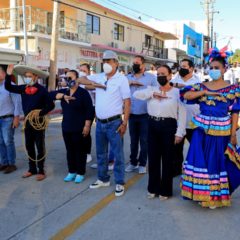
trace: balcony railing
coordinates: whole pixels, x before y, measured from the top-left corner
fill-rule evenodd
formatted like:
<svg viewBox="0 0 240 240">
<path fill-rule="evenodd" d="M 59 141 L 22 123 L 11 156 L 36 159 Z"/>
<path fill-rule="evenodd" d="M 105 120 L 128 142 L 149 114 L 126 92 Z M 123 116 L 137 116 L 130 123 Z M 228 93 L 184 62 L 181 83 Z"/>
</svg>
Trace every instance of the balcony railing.
<svg viewBox="0 0 240 240">
<path fill-rule="evenodd" d="M 142 52 L 146 55 L 152 57 L 164 59 L 168 59 L 168 49 L 166 48 L 162 48 L 158 46 L 151 44 L 146 44 L 145 41 L 142 45 Z"/>
<path fill-rule="evenodd" d="M 52 31 L 52 13 L 42 9 L 37 8 L 30 6 L 26 6 L 26 24 L 27 32 L 35 33 L 39 33 L 49 35 L 51 35 Z M 59 36 L 62 38 L 74 41 L 81 42 L 90 43 L 90 35 L 87 31 L 87 26 L 84 22 L 69 18 L 64 16 L 60 16 L 59 27 Z M 4 8 L 0 9 L 0 33 L 19 33 L 23 32 L 23 16 L 22 7 L 15 8 Z"/>
</svg>

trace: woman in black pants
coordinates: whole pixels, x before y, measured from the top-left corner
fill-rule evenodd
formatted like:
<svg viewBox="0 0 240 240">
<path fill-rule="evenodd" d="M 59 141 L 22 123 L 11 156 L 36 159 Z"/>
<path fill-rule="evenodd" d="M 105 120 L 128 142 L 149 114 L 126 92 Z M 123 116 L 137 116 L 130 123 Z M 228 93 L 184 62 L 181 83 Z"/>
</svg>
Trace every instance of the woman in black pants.
<svg viewBox="0 0 240 240">
<path fill-rule="evenodd" d="M 171 78 L 171 69 L 166 65 L 162 65 L 157 69 L 159 87 L 149 87 L 145 89 L 137 91 L 132 95 L 136 98 L 144 100 L 148 99 L 149 128 L 148 139 L 148 150 L 149 170 L 148 193 L 148 198 L 153 198 L 157 195 L 162 200 L 168 199 L 172 194 L 172 186 L 173 180 L 172 167 L 172 163 L 174 156 L 174 145 L 180 143 L 185 134 L 186 111 L 179 99 L 179 90 L 171 86 L 169 82 Z"/>
<path fill-rule="evenodd" d="M 75 183 L 80 183 L 84 180 L 84 176 L 86 169 L 86 151 L 85 147 L 86 136 L 90 134 L 91 123 L 94 117 L 94 111 L 91 98 L 88 92 L 84 89 L 79 87 L 76 81 L 78 77 L 78 73 L 74 70 L 70 70 L 67 74 L 67 83 L 69 88 L 67 88 L 52 92 L 50 94 L 53 99 L 57 99 L 61 100 L 61 104 L 63 112 L 62 131 L 63 136 L 67 152 L 68 172 L 69 172 L 64 179 L 65 182 L 75 181 Z"/>
</svg>

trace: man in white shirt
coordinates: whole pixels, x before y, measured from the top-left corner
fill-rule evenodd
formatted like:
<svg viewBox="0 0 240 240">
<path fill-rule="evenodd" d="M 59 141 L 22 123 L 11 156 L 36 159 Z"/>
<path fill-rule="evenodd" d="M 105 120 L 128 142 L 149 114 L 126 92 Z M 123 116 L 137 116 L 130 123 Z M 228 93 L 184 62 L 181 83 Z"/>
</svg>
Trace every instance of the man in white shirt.
<svg viewBox="0 0 240 240">
<path fill-rule="evenodd" d="M 194 62 L 189 59 L 183 59 L 180 64 L 180 68 L 179 72 L 174 79 L 171 80 L 174 86 L 180 88 L 188 85 L 192 85 L 198 83 L 202 82 L 201 81 L 198 76 L 194 73 Z M 194 104 L 190 105 L 185 103 L 185 107 L 187 112 L 187 114 L 186 137 L 189 142 L 190 143 L 193 131 L 190 124 L 193 116 L 199 113 L 199 106 L 198 104 Z M 180 174 L 181 174 L 182 165 L 183 159 L 183 153 L 184 139 L 180 144 L 176 145 L 175 152 L 176 150 L 176 161 L 174 165 L 174 175 L 176 176 Z"/>
<path fill-rule="evenodd" d="M 90 185 L 90 188 L 95 189 L 101 187 L 105 187 L 110 185 L 110 177 L 108 174 L 108 143 L 110 143 L 115 157 L 114 170 L 115 182 L 116 184 L 115 195 L 120 196 L 124 194 L 124 160 L 123 143 L 122 138 L 126 131 L 131 106 L 130 91 L 128 80 L 126 77 L 118 72 L 118 57 L 116 53 L 108 50 L 103 53 L 103 73 L 93 75 L 79 78 L 79 82 L 86 85 L 93 84 L 96 88 L 96 99 L 95 106 L 97 122 L 96 131 L 96 145 L 98 168 L 98 180 L 94 183 Z M 122 115 L 124 111 L 124 119 L 122 120 Z M 104 86 L 104 89 L 99 87 Z"/>
</svg>

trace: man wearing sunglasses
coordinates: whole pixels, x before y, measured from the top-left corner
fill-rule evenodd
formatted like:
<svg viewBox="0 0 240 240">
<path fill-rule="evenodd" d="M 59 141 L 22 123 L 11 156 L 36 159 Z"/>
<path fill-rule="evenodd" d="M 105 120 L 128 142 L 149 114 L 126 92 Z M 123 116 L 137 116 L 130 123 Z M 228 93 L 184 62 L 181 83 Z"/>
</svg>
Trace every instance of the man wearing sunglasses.
<svg viewBox="0 0 240 240">
<path fill-rule="evenodd" d="M 124 161 L 123 143 L 122 138 L 126 131 L 130 110 L 131 103 L 130 96 L 130 90 L 128 80 L 126 77 L 118 72 L 118 57 L 115 52 L 108 50 L 103 53 L 103 73 L 88 76 L 79 78 L 78 81 L 82 84 L 89 85 L 94 85 L 96 88 L 96 99 L 95 106 L 97 122 L 96 129 L 96 145 L 98 169 L 98 178 L 96 182 L 90 185 L 91 190 L 102 187 L 106 187 L 110 185 L 110 177 L 108 174 L 108 143 L 110 143 L 112 149 L 115 157 L 114 168 L 114 174 L 116 186 L 115 193 L 116 196 L 120 196 L 124 194 L 124 170 L 125 166 Z M 122 114 L 124 113 L 123 121 L 122 118 Z"/>
</svg>

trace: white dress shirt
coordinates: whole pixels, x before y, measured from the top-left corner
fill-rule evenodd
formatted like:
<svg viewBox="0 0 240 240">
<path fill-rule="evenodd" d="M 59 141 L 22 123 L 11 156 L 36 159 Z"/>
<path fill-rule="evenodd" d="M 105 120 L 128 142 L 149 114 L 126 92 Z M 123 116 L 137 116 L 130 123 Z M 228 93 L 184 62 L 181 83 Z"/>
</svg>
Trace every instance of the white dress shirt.
<svg viewBox="0 0 240 240">
<path fill-rule="evenodd" d="M 161 91 L 159 87 L 150 87 L 150 86 L 146 89 L 140 90 L 134 92 L 133 97 L 143 100 L 148 100 L 147 105 L 148 114 L 155 117 L 172 118 L 176 119 L 178 123 L 177 131 L 175 135 L 181 137 L 183 137 L 186 133 L 186 110 L 183 103 L 180 100 L 179 91 L 180 90 L 176 88 L 172 88 L 170 91 L 166 92 L 166 96 L 169 98 L 159 99 L 153 98 L 153 93 L 156 92 L 160 93 Z"/>
<path fill-rule="evenodd" d="M 106 74 L 104 73 L 96 74 L 88 76 L 86 77 L 90 80 L 103 85 L 106 85 L 106 89 L 96 88 L 96 96 L 95 101 L 96 99 L 95 106 L 96 114 L 97 118 L 102 119 L 106 119 L 117 115 L 121 115 L 123 112 L 123 100 L 127 99 L 131 97 L 128 79 L 123 75 L 118 72 L 116 72 L 114 76 L 107 80 Z"/>
<path fill-rule="evenodd" d="M 186 127 L 187 129 L 191 129 L 191 124 L 190 124 L 192 120 L 193 116 L 194 116 L 200 113 L 199 105 L 197 104 L 185 104 L 185 107 L 187 112 L 187 116 Z M 197 75 L 193 74 L 192 78 L 191 78 L 186 81 L 183 80 L 179 74 L 177 74 L 175 78 L 171 80 L 172 83 L 176 83 L 186 85 L 184 86 L 193 85 L 197 83 L 201 83 L 201 81 Z"/>
</svg>

